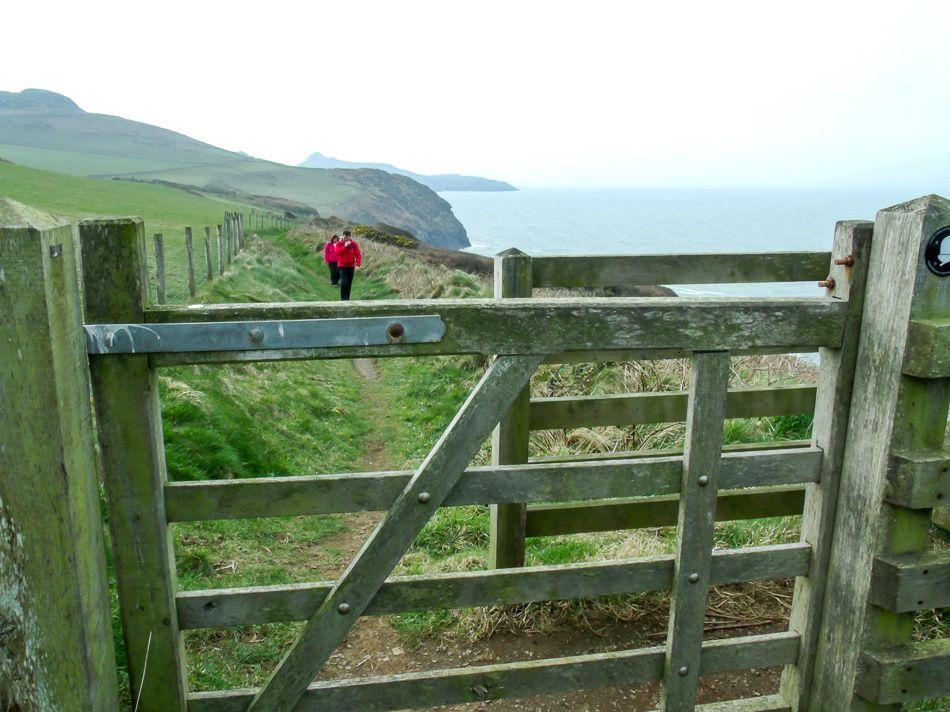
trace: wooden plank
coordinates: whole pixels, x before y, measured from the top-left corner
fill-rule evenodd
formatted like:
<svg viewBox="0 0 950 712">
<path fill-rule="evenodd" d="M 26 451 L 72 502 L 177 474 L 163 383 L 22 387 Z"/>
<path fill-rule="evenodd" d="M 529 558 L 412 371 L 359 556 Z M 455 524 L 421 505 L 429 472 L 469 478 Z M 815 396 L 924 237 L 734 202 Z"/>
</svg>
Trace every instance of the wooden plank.
<svg viewBox="0 0 950 712">
<path fill-rule="evenodd" d="M 746 698 L 698 705 L 694 708 L 698 712 L 792 712 L 792 706 L 779 694 L 760 697 Z"/>
<path fill-rule="evenodd" d="M 844 457 L 868 266 L 870 255 L 873 224 L 868 222 L 845 221 L 836 223 L 832 254 L 835 260 L 842 261 L 850 257 L 851 265 L 830 263 L 829 274 L 835 281 L 832 297 L 848 301 L 850 307 L 840 348 L 821 348 L 820 363 L 812 442 L 825 453 L 818 482 L 807 487 L 800 540 L 811 544 L 816 550 L 808 575 L 796 581 L 789 627 L 802 635 L 802 652 L 799 662 L 783 671 L 781 689 L 785 698 L 794 702 L 796 707 L 807 710 L 814 664 L 814 652 L 822 613 L 822 604 L 837 505 L 841 468 Z"/>
<path fill-rule="evenodd" d="M 661 679 L 664 654 L 662 648 L 651 648 L 491 665 L 317 682 L 309 686 L 299 704 L 293 708 L 296 712 L 314 712 L 325 710 L 360 710 L 364 712 L 418 708 L 431 708 L 443 705 L 550 694 L 575 690 L 644 683 Z M 788 633 L 775 633 L 757 636 L 711 641 L 704 643 L 700 663 L 702 675 L 734 670 L 782 665 L 795 658 L 798 648 L 798 636 Z M 189 694 L 189 712 L 243 712 L 257 691 L 253 688 Z"/>
<path fill-rule="evenodd" d="M 185 227 L 185 234 L 186 258 L 188 282 L 188 289 L 189 297 L 193 299 L 197 294 L 197 286 L 195 268 L 194 245 L 193 233 L 191 227 Z"/>
<path fill-rule="evenodd" d="M 530 458 L 531 463 L 580 462 L 635 458 L 681 456 L 683 450 L 673 449 L 652 449 L 650 450 L 636 450 L 544 456 Z M 784 441 L 742 443 L 735 443 L 723 446 L 724 453 L 758 452 L 776 450 L 782 450 L 813 447 L 810 440 L 788 440 Z"/>
<path fill-rule="evenodd" d="M 918 700 L 936 698 L 950 695 L 950 639 L 946 638 L 919 642 L 898 647 L 888 647 L 862 651 L 856 683 L 856 692 L 865 699 L 876 704 L 901 704 Z"/>
<path fill-rule="evenodd" d="M 686 415 L 688 396 L 686 391 L 653 393 L 633 393 L 602 396 L 573 396 L 532 399 L 530 406 L 530 426 L 532 430 L 602 426 L 612 425 L 623 426 L 652 423 L 684 421 Z M 727 395 L 726 418 L 808 414 L 814 411 L 816 388 L 810 385 L 783 385 L 760 388 L 731 389 Z"/>
<path fill-rule="evenodd" d="M 673 575 L 673 556 L 654 556 L 635 559 L 418 576 L 398 576 L 387 579 L 363 615 L 387 615 L 409 611 L 508 605 L 520 603 L 651 592 L 670 589 Z M 312 583 L 187 591 L 176 596 L 179 625 L 182 629 L 234 627 L 309 619 L 332 588 L 333 581 Z M 806 572 L 811 549 L 805 543 L 718 551 L 713 552 L 710 585 L 786 578 Z"/>
<path fill-rule="evenodd" d="M 927 319 L 913 320 L 910 325 L 907 338 L 907 344 L 903 367 L 904 374 L 922 378 L 950 378 L 950 318 L 942 319 Z"/>
<path fill-rule="evenodd" d="M 592 350 L 580 351 L 574 350 L 546 355 L 544 363 L 584 363 L 659 360 L 689 358 L 690 352 L 686 350 L 633 350 L 616 349 L 612 350 Z M 790 349 L 782 347 L 753 347 L 748 349 L 732 349 L 732 356 L 775 354 L 789 354 Z M 797 351 L 795 353 L 812 352 L 817 352 L 817 347 L 808 347 Z"/>
<path fill-rule="evenodd" d="M 150 368 L 147 356 L 132 355 L 90 359 L 95 409 L 124 634 L 126 642 L 132 695 L 142 712 L 184 710 L 186 686 L 183 645 L 177 624 L 174 600 L 176 581 L 170 529 L 164 518 L 163 486 L 166 478 L 157 371 Z M 138 219 L 86 220 L 79 225 L 82 250 L 84 298 L 87 321 L 141 319 L 147 292 L 144 226 Z"/>
<path fill-rule="evenodd" d="M 503 568 L 523 566 L 525 558 L 526 505 L 523 501 L 490 505 L 490 532 L 488 562 L 489 568 Z M 515 398 L 510 408 L 493 432 L 492 441 L 492 465 L 506 465 L 527 463 L 529 458 L 529 427 L 530 381 Z M 531 257 L 515 248 L 496 255 L 494 262 L 494 298 L 532 297 L 532 266 Z"/>
<path fill-rule="evenodd" d="M 7 198 L 0 198 L 0 709 L 57 710 L 118 709 L 107 573 L 99 505 L 98 479 L 89 396 L 89 376 L 83 348 L 77 339 L 82 322 L 78 272 L 78 247 L 73 225 Z"/>
<path fill-rule="evenodd" d="M 166 270 L 165 265 L 164 242 L 163 234 L 157 233 L 153 237 L 156 271 L 157 295 L 157 304 L 165 304 L 167 301 L 166 288 Z"/>
<path fill-rule="evenodd" d="M 846 443 L 823 610 L 810 701 L 814 709 L 852 709 L 854 705 L 854 680 L 861 646 L 899 645 L 909 640 L 913 630 L 913 615 L 895 614 L 867 604 L 874 558 L 922 550 L 929 547 L 930 518 L 925 510 L 910 510 L 884 503 L 884 492 L 891 453 L 942 447 L 950 397 L 950 380 L 925 380 L 901 375 L 910 320 L 950 317 L 950 281 L 929 273 L 923 259 L 926 244 L 936 230 L 950 223 L 950 201 L 934 194 L 880 211 L 876 217 Z"/>
<path fill-rule="evenodd" d="M 907 508 L 918 509 L 926 509 L 944 505 L 950 500 L 950 452 L 943 450 L 913 451 L 895 452 L 890 459 L 884 496 L 888 502 Z"/>
<path fill-rule="evenodd" d="M 667 640 L 663 690 L 660 708 L 669 712 L 693 708 L 696 701 L 707 594 L 709 587 L 727 391 L 730 371 L 730 354 L 726 352 L 696 352 L 693 357 L 690 373 L 689 396 L 677 526 L 677 543 Z"/>
<path fill-rule="evenodd" d="M 825 278 L 830 257 L 829 252 L 768 252 L 763 253 L 709 254 L 661 254 L 584 256 L 583 269 L 578 269 L 578 258 L 574 256 L 535 256 L 534 287 L 614 287 L 644 285 L 817 281 Z"/>
<path fill-rule="evenodd" d="M 411 479 L 413 471 L 390 471 L 331 475 L 249 478 L 244 479 L 171 482 L 165 484 L 166 517 L 169 522 L 323 514 L 388 509 Z M 679 492 L 683 456 L 467 468 L 442 505 L 455 506 L 504 502 L 543 502 L 673 494 Z M 723 489 L 798 484 L 817 481 L 823 453 L 817 448 L 723 453 L 719 483 Z"/>
<path fill-rule="evenodd" d="M 204 226 L 204 249 L 206 269 L 206 282 L 210 282 L 214 279 L 213 269 L 213 265 L 211 245 L 211 230 L 209 226 Z"/>
<path fill-rule="evenodd" d="M 533 537 L 670 526 L 677 523 L 679 496 L 663 496 L 587 504 L 534 505 L 528 507 L 527 522 L 527 537 Z M 802 514 L 805 496 L 804 488 L 773 487 L 732 492 L 720 492 L 717 500 L 716 521 L 730 521 L 781 516 L 793 516 Z"/>
<path fill-rule="evenodd" d="M 707 349 L 725 350 L 777 346 L 793 351 L 801 347 L 839 344 L 848 304 L 824 298 L 692 299 L 636 298 L 586 298 L 582 299 L 429 300 L 302 303 L 192 305 L 149 310 L 147 323 L 186 323 L 224 321 L 410 316 L 438 314 L 446 323 L 446 334 L 440 342 L 429 344 L 391 344 L 375 346 L 244 352 L 209 352 L 202 354 L 168 354 L 152 359 L 158 365 L 338 357 L 481 353 L 485 354 L 556 353 L 571 349 L 635 348 L 644 349 Z"/>
<path fill-rule="evenodd" d="M 299 637 L 250 704 L 249 710 L 277 710 L 291 708 L 305 692 L 309 684 L 358 618 L 373 599 L 385 580 L 456 483 L 467 465 L 539 365 L 542 358 L 536 356 L 498 357 L 491 365 L 381 522 L 315 613 L 308 621 Z"/>
<path fill-rule="evenodd" d="M 895 612 L 905 612 L 950 606 L 950 549 L 938 550 L 876 558 L 873 566 L 869 599 L 871 603 Z"/>
</svg>

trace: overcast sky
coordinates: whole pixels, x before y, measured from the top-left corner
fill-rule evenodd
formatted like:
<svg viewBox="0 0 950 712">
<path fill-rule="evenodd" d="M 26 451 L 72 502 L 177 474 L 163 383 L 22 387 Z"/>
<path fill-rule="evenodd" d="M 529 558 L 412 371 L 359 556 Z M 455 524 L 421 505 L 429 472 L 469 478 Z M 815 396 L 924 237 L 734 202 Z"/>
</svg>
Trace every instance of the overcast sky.
<svg viewBox="0 0 950 712">
<path fill-rule="evenodd" d="M 213 144 L 294 165 L 314 151 L 349 160 L 388 162 L 422 172 L 462 172 L 506 179 L 519 185 L 892 187 L 948 192 L 950 183 L 950 1 L 869 2 L 575 2 L 363 2 L 356 0 L 329 2 L 50 2 L 6 2 L 0 48 L 0 89 L 44 88 L 67 94 L 88 111 L 115 114 L 173 129 Z"/>
</svg>

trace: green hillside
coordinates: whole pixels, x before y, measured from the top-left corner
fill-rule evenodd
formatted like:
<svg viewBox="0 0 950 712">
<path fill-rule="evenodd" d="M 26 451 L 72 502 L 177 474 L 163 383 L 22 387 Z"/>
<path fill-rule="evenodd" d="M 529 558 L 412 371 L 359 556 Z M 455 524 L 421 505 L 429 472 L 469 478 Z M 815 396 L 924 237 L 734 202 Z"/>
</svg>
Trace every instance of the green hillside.
<svg viewBox="0 0 950 712">
<path fill-rule="evenodd" d="M 248 211 L 247 205 L 236 202 L 217 199 L 171 187 L 110 180 L 99 180 L 35 169 L 7 162 L 0 162 L 0 195 L 63 217 L 76 218 L 104 215 L 125 215 L 142 217 L 147 234 L 161 233 L 165 235 L 168 293 L 170 301 L 179 301 L 186 295 L 187 276 L 185 266 L 184 227 L 191 226 L 198 238 L 204 227 L 221 224 L 224 211 Z"/>
<path fill-rule="evenodd" d="M 450 205 L 429 188 L 409 178 L 374 169 L 342 170 L 307 169 L 266 161 L 213 146 L 169 130 L 120 117 L 86 112 L 64 95 L 37 89 L 28 89 L 18 93 L 0 91 L 0 157 L 36 168 L 83 176 L 112 177 L 169 182 L 193 188 L 235 194 L 242 202 L 269 208 L 274 204 L 267 197 L 288 199 L 326 215 L 368 224 L 384 223 L 408 230 L 427 243 L 445 247 L 463 247 L 469 244 L 464 228 L 454 215 Z"/>
</svg>

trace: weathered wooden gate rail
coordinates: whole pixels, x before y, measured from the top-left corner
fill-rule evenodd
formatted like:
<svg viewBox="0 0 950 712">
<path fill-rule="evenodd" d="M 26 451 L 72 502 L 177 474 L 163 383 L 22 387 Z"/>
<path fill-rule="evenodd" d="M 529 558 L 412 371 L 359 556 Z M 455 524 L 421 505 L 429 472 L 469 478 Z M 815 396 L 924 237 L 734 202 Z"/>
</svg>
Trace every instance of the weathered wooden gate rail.
<svg viewBox="0 0 950 712">
<path fill-rule="evenodd" d="M 947 604 L 950 557 L 925 542 L 932 508 L 946 501 L 950 463 L 943 441 L 950 390 L 947 356 L 950 282 L 922 271 L 923 244 L 938 227 L 950 224 L 950 202 L 933 196 L 881 212 L 876 223 L 838 223 L 832 252 L 764 255 L 611 257 L 591 260 L 585 274 L 566 258 L 536 258 L 509 250 L 496 260 L 496 300 L 238 305 L 150 308 L 143 228 L 138 220 L 85 221 L 79 225 L 89 358 L 131 683 L 140 710 L 398 709 L 663 680 L 663 710 L 693 709 L 699 674 L 752 667 L 785 666 L 781 693 L 755 702 L 755 710 L 849 709 L 859 698 L 884 706 L 949 692 L 948 640 L 909 644 L 913 611 Z M 419 470 L 174 483 L 166 482 L 157 375 L 162 365 L 366 356 L 412 356 L 463 353 L 494 355 L 494 362 Z M 620 594 L 671 589 L 671 622 L 664 647 L 450 670 L 313 683 L 314 676 L 360 615 Z M 173 522 L 368 510 L 386 510 L 386 517 L 339 581 L 184 592 L 178 591 L 170 533 Z M 188 693 L 181 630 L 307 620 L 302 636 L 262 689 Z M 530 399 L 526 384 L 541 361 L 686 356 L 692 363 L 689 392 L 576 399 Z M 492 505 L 492 566 L 486 571 L 405 577 L 389 575 L 438 506 Z M 559 566 L 520 567 L 524 536 L 677 523 L 676 555 Z M 789 632 L 703 642 L 705 595 L 710 585 L 797 576 Z M 531 428 L 686 421 L 685 451 L 528 460 L 527 437 Z M 805 299 L 530 299 L 533 287 L 817 279 L 830 274 L 826 297 Z M 726 390 L 730 353 L 817 350 L 822 354 L 818 387 Z M 714 520 L 803 512 L 799 544 L 713 551 Z M 804 413 L 815 412 L 813 441 L 721 447 L 724 418 Z M 17 290 L 32 290 L 52 268 L 72 234 L 58 228 L 37 241 L 41 279 L 14 281 Z M 496 422 L 492 466 L 465 467 Z M 311 328 L 334 330 L 327 320 L 356 327 L 342 343 L 315 337 Z M 435 317 L 445 332 L 416 331 L 413 320 Z M 54 313 L 72 314 L 53 305 L 56 293 L 40 296 Z M 23 436 L 2 419 L 4 438 Z M 31 250 L 20 230 L 15 249 Z M 0 239 L 0 276 L 7 255 Z M 72 346 L 81 349 L 77 320 Z"/>
</svg>

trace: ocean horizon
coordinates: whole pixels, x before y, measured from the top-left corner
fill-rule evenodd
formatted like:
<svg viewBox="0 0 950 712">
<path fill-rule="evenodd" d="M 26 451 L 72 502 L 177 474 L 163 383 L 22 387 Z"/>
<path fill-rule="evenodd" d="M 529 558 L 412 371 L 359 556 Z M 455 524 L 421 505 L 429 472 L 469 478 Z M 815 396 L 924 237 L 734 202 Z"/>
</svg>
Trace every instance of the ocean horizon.
<svg viewBox="0 0 950 712">
<path fill-rule="evenodd" d="M 873 220 L 877 210 L 920 196 L 907 190 L 761 189 L 601 189 L 532 188 L 511 192 L 440 192 L 465 227 L 472 245 L 466 251 L 490 256 L 513 246 L 531 255 L 548 255 L 757 252 L 830 250 L 836 221 L 858 219 Z M 719 295 L 819 296 L 824 293 L 813 283 L 734 285 L 674 285 L 678 294 Z"/>
</svg>

